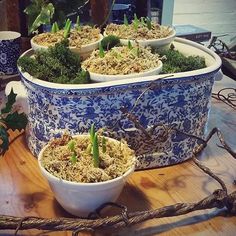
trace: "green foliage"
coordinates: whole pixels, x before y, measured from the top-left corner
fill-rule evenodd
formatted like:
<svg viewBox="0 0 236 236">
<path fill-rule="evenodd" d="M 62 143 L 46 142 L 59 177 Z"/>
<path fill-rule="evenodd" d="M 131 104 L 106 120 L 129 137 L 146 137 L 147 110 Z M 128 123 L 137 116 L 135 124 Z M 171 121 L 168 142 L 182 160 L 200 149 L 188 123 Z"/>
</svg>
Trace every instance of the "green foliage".
<svg viewBox="0 0 236 236">
<path fill-rule="evenodd" d="M 77 155 L 75 150 L 75 146 L 76 142 L 74 140 L 70 140 L 67 146 L 68 146 L 68 148 L 72 153 L 71 157 L 70 158 L 70 159 L 73 165 L 74 164 L 75 164 L 77 160 Z"/>
<path fill-rule="evenodd" d="M 102 59 L 105 55 L 105 53 L 103 47 L 101 43 L 99 43 L 99 55 Z"/>
<path fill-rule="evenodd" d="M 203 57 L 197 56 L 186 56 L 176 50 L 175 51 L 173 47 L 172 48 L 168 50 L 164 50 L 157 52 L 162 56 L 164 56 L 165 54 L 166 60 L 163 60 L 163 63 L 162 74 L 170 73 L 174 73 L 190 71 L 199 69 L 204 68 L 206 67 L 205 60 Z"/>
<path fill-rule="evenodd" d="M 9 134 L 7 132 L 6 128 L 2 125 L 0 125 L 0 138 L 1 142 L 0 147 L 0 154 L 3 154 L 8 150 L 9 146 Z"/>
<path fill-rule="evenodd" d="M 44 24 L 50 24 L 55 11 L 54 5 L 51 3 L 46 2 L 48 1 L 42 0 L 31 0 L 31 4 L 29 6 L 28 5 L 24 11 L 28 16 L 28 32 L 29 34 L 37 30 L 38 27 Z"/>
<path fill-rule="evenodd" d="M 138 25 L 139 27 L 140 22 L 136 14 L 134 14 L 134 18 L 133 23 L 134 28 L 137 32 L 138 29 Z"/>
<path fill-rule="evenodd" d="M 99 152 L 99 145 L 98 134 L 95 130 L 95 126 L 96 125 L 92 124 L 89 131 L 90 139 L 90 143 L 87 148 L 87 152 L 92 154 L 93 158 L 94 167 L 97 168 L 98 168 L 100 163 Z M 102 137 L 101 144 L 102 152 L 105 153 L 106 151 L 106 139 L 103 135 Z"/>
<path fill-rule="evenodd" d="M 70 81 L 71 84 L 86 84 L 90 83 L 90 76 L 88 71 L 82 70 L 81 71 L 77 73 L 75 78 L 71 80 Z"/>
<path fill-rule="evenodd" d="M 64 40 L 53 47 L 51 47 L 47 50 L 43 50 L 35 52 L 35 58 L 29 57 L 28 56 L 20 57 L 18 61 L 18 64 L 21 68 L 23 72 L 27 72 L 31 75 L 39 79 L 55 83 L 70 84 L 77 84 L 90 83 L 90 77 L 88 72 L 81 69 L 80 59 L 79 55 L 72 52 L 68 49 L 69 42 L 68 40 Z"/>
<path fill-rule="evenodd" d="M 124 14 L 124 25 L 128 26 L 129 22 L 128 24 L 128 20 L 126 14 Z"/>
<path fill-rule="evenodd" d="M 59 27 L 57 23 L 58 22 L 54 22 L 52 26 L 51 31 L 53 33 L 57 33 L 55 32 L 59 31 Z"/>
<path fill-rule="evenodd" d="M 90 133 L 90 140 L 92 144 L 94 139 L 95 133 L 95 127 L 94 123 L 93 123 L 90 128 L 89 135 Z"/>
<path fill-rule="evenodd" d="M 136 47 L 131 49 L 132 51 L 131 50 L 132 53 L 135 57 L 139 57 L 140 55 L 140 51 L 139 47 Z"/>
<path fill-rule="evenodd" d="M 97 133 L 95 133 L 93 140 L 93 148 L 92 146 L 93 157 L 94 167 L 97 168 L 99 167 L 99 146 Z"/>
<path fill-rule="evenodd" d="M 141 18 L 141 23 L 144 27 L 146 24 L 144 19 L 146 18 L 142 17 Z"/>
<path fill-rule="evenodd" d="M 146 24 L 148 29 L 151 30 L 152 28 L 151 18 L 150 20 L 147 16 L 146 19 Z"/>
<path fill-rule="evenodd" d="M 14 130 L 12 131 L 18 130 L 20 131 L 26 127 L 27 123 L 27 119 L 25 114 L 24 113 L 12 112 L 12 108 L 16 100 L 16 95 L 13 91 L 13 88 L 7 98 L 7 101 L 5 107 L 1 110 L 0 117 L 0 137 L 1 141 L 0 148 L 0 153 L 3 154 L 7 151 L 9 146 L 9 142 L 8 138 L 9 136 L 7 131 L 10 130 Z"/>
<path fill-rule="evenodd" d="M 105 153 L 106 151 L 106 139 L 104 135 L 102 138 L 102 152 Z"/>
<path fill-rule="evenodd" d="M 46 24 L 50 24 L 51 21 L 57 21 L 59 26 L 62 27 L 64 24 L 66 20 L 66 16 L 71 13 L 73 12 L 80 7 L 87 1 L 85 0 L 35 0 L 31 0 L 31 3 L 28 5 L 24 11 L 28 16 L 28 32 L 29 34 L 37 30 L 39 26 Z"/>
<path fill-rule="evenodd" d="M 81 30 L 80 22 L 80 18 L 78 14 L 76 21 L 75 29 L 79 31 Z"/>
<path fill-rule="evenodd" d="M 132 45 L 129 39 L 128 43 L 128 47 L 129 49 L 133 49 Z"/>
<path fill-rule="evenodd" d="M 7 113 L 9 113 L 11 110 L 14 103 L 15 103 L 17 94 L 14 93 L 13 88 L 7 98 L 7 102 L 6 103 L 5 108 L 2 108 L 1 111 L 2 114 Z"/>
<path fill-rule="evenodd" d="M 3 121 L 7 127 L 7 129 L 10 129 L 14 131 L 17 130 L 21 131 L 22 130 L 26 127 L 27 121 L 26 117 L 24 113 L 20 113 L 20 114 L 16 111 L 13 113 L 11 113 L 6 116 L 6 117 L 1 119 L 1 121 Z"/>
<path fill-rule="evenodd" d="M 69 36 L 71 28 L 72 20 L 71 22 L 68 18 L 67 20 L 64 28 L 64 35 L 63 35 L 66 40 Z"/>
<path fill-rule="evenodd" d="M 119 37 L 118 37 L 114 35 L 110 35 L 105 37 L 104 37 L 101 42 L 101 44 L 103 48 L 104 49 L 109 50 L 114 47 L 120 45 L 120 41 Z"/>
</svg>

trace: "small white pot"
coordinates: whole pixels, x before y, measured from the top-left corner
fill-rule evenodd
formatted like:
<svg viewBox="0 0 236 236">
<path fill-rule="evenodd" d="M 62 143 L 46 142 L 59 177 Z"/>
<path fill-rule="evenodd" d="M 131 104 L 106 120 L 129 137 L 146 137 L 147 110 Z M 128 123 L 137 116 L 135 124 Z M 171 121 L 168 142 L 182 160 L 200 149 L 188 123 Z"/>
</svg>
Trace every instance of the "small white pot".
<svg viewBox="0 0 236 236">
<path fill-rule="evenodd" d="M 98 48 L 100 42 L 103 38 L 103 36 L 101 33 L 98 41 L 88 44 L 84 45 L 80 48 L 73 47 L 69 47 L 71 51 L 72 51 L 80 55 L 83 60 L 87 58 L 92 52 L 94 50 Z M 34 42 L 34 36 L 30 41 L 32 49 L 35 51 L 41 49 L 47 50 L 48 48 L 48 46 L 43 46 L 38 44 Z"/>
<path fill-rule="evenodd" d="M 94 73 L 89 71 L 90 77 L 91 80 L 95 82 L 105 82 L 114 81 L 123 80 L 131 78 L 144 77 L 148 76 L 157 75 L 161 72 L 163 64 L 162 64 L 161 60 L 159 60 L 158 65 L 159 66 L 155 68 L 150 70 L 139 73 L 135 73 L 124 75 L 107 75 Z"/>
<path fill-rule="evenodd" d="M 82 217 L 87 217 L 89 213 L 94 211 L 97 208 L 104 203 L 108 202 L 112 202 L 116 201 L 120 194 L 128 177 L 134 172 L 135 163 L 128 171 L 121 176 L 114 179 L 102 182 L 94 183 L 84 183 L 72 182 L 60 179 L 54 176 L 47 171 L 42 165 L 41 161 L 44 151 L 48 146 L 47 144 L 40 152 L 38 157 L 38 161 L 40 169 L 43 175 L 48 181 L 51 188 L 57 200 L 64 209 L 68 212 L 74 215 Z M 116 140 L 109 138 L 115 142 L 120 142 Z"/>
<path fill-rule="evenodd" d="M 173 27 L 171 30 L 171 34 L 168 36 L 163 38 L 155 39 L 142 40 L 128 39 L 120 39 L 121 44 L 124 45 L 128 45 L 129 40 L 132 45 L 136 45 L 137 43 L 141 46 L 145 47 L 146 46 L 150 46 L 154 48 L 161 48 L 166 47 L 170 45 L 170 43 L 174 41 L 176 34 L 176 32 Z M 104 32 L 104 36 L 107 36 L 106 32 Z"/>
</svg>

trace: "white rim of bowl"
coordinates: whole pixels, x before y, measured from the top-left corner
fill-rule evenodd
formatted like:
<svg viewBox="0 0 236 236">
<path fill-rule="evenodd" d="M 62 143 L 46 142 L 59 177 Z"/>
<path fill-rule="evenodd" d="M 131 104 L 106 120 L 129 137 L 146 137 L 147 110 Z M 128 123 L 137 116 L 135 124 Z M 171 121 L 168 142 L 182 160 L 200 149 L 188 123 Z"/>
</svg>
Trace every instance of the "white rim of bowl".
<svg viewBox="0 0 236 236">
<path fill-rule="evenodd" d="M 176 34 L 176 32 L 174 28 L 170 27 L 171 31 L 170 30 L 171 34 L 165 37 L 160 38 L 156 39 L 136 39 L 138 40 L 134 39 L 130 39 L 120 38 L 120 40 L 126 42 L 130 41 L 145 42 L 155 42 L 160 41 L 164 40 L 162 41 L 172 38 L 174 38 Z M 104 36 L 108 36 L 108 35 L 104 30 Z"/>
<path fill-rule="evenodd" d="M 13 40 L 21 37 L 21 34 L 19 32 L 11 31 L 0 31 L 0 41 L 4 40 L 8 41 L 6 40 Z"/>
<path fill-rule="evenodd" d="M 114 75 L 100 74 L 88 71 L 88 72 L 94 76 L 97 76 L 105 78 L 109 81 L 110 81 L 109 78 L 112 77 L 112 80 L 116 80 L 120 79 L 121 76 L 122 78 L 123 79 L 134 78 L 137 74 L 141 76 L 138 77 L 142 77 L 143 74 L 145 76 L 146 73 L 150 73 L 160 69 L 162 69 L 163 64 L 161 60 L 159 60 L 158 63 L 159 64 L 158 67 L 156 67 L 150 70 L 139 72 L 141 73 L 135 73 L 124 75 L 122 74 Z"/>
<path fill-rule="evenodd" d="M 77 49 L 81 49 L 91 46 L 92 46 L 98 43 L 103 39 L 103 35 L 101 34 L 99 34 L 99 39 L 97 41 L 84 45 L 80 46 L 82 47 Z M 45 46 L 38 44 L 34 42 L 34 37 L 35 37 L 38 35 L 34 36 L 33 39 L 32 37 L 30 41 L 32 45 L 36 45 L 35 46 L 40 48 L 47 49 L 49 48 L 49 46 Z M 68 47 L 71 49 L 76 49 L 78 48 L 76 47 Z"/>
</svg>

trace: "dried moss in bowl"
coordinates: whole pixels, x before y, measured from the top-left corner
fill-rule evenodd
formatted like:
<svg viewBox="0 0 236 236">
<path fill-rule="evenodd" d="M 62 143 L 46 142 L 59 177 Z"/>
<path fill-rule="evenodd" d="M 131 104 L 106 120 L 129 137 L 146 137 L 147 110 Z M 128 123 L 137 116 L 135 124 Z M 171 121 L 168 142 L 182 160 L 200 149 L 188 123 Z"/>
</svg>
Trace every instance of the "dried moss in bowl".
<svg viewBox="0 0 236 236">
<path fill-rule="evenodd" d="M 126 143 L 122 143 L 116 140 L 115 140 L 101 136 L 97 136 L 98 144 L 98 148 L 95 147 L 94 142 L 89 135 L 80 135 L 72 137 L 66 133 L 62 138 L 56 139 L 50 142 L 49 146 L 44 150 L 41 162 L 42 166 L 51 174 L 61 179 L 74 182 L 89 183 L 101 182 L 113 179 L 122 175 L 134 165 L 134 152 L 130 149 Z M 98 155 L 94 154 L 96 151 Z"/>
</svg>

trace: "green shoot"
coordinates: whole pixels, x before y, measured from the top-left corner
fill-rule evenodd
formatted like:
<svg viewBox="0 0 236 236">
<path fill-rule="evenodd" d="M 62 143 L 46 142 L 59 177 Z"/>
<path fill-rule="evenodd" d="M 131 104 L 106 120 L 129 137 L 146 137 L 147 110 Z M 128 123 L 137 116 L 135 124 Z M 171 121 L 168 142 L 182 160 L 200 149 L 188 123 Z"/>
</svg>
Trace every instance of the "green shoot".
<svg viewBox="0 0 236 236">
<path fill-rule="evenodd" d="M 68 144 L 68 149 L 72 152 L 76 151 L 75 150 L 75 141 L 74 140 L 70 140 Z"/>
<path fill-rule="evenodd" d="M 140 23 L 138 19 L 136 14 L 134 14 L 134 18 L 133 23 L 134 28 L 137 32 L 139 24 Z"/>
<path fill-rule="evenodd" d="M 51 33 L 55 33 L 60 30 L 59 29 L 57 22 L 54 22 L 51 29 Z"/>
<path fill-rule="evenodd" d="M 146 21 L 147 27 L 150 31 L 152 29 L 151 18 L 150 20 L 147 16 Z"/>
<path fill-rule="evenodd" d="M 106 139 L 104 135 L 102 138 L 102 152 L 105 153 L 106 151 Z"/>
<path fill-rule="evenodd" d="M 141 17 L 141 23 L 144 27 L 145 25 L 144 17 Z"/>
<path fill-rule="evenodd" d="M 139 57 L 140 53 L 140 51 L 139 47 L 136 47 L 132 49 L 132 52 L 134 56 Z"/>
<path fill-rule="evenodd" d="M 78 14 L 76 21 L 76 25 L 75 26 L 76 30 L 80 31 L 81 30 L 80 19 L 80 18 Z"/>
<path fill-rule="evenodd" d="M 71 164 L 75 164 L 77 161 L 77 157 L 76 153 L 73 153 L 70 159 L 70 161 L 73 163 Z"/>
<path fill-rule="evenodd" d="M 133 47 L 129 39 L 128 43 L 128 47 L 130 50 L 134 48 Z"/>
<path fill-rule="evenodd" d="M 91 126 L 89 133 L 90 133 L 90 138 L 92 144 L 94 139 L 95 133 L 95 127 L 94 122 Z"/>
<path fill-rule="evenodd" d="M 55 24 L 55 28 L 56 32 L 59 31 L 59 27 L 57 22 L 53 23 Z"/>
<path fill-rule="evenodd" d="M 140 55 L 140 48 L 138 46 L 136 49 L 136 54 L 138 58 Z"/>
<path fill-rule="evenodd" d="M 127 26 L 128 26 L 129 22 L 128 24 L 128 20 L 126 14 L 124 14 L 124 25 Z"/>
<path fill-rule="evenodd" d="M 93 148 L 92 150 L 93 154 L 93 158 L 94 166 L 95 168 L 99 167 L 99 147 L 97 134 L 96 132 L 93 140 Z"/>
<path fill-rule="evenodd" d="M 91 154 L 92 150 L 92 143 L 88 145 L 86 149 L 86 152 L 89 154 Z"/>
<path fill-rule="evenodd" d="M 64 27 L 64 31 L 68 26 L 70 21 L 70 19 L 67 19 Z"/>
<path fill-rule="evenodd" d="M 76 163 L 77 159 L 77 155 L 75 150 L 75 146 L 76 142 L 74 140 L 70 140 L 68 144 L 66 145 L 68 145 L 68 149 L 72 152 L 72 154 L 70 158 L 71 161 L 74 165 Z"/>
<path fill-rule="evenodd" d="M 102 59 L 105 55 L 105 53 L 101 43 L 99 43 L 99 55 Z"/>
<path fill-rule="evenodd" d="M 68 38 L 70 33 L 71 28 L 71 24 L 72 22 L 68 19 L 67 19 L 64 29 L 64 36 L 63 34 L 64 38 Z"/>
<path fill-rule="evenodd" d="M 51 33 L 56 33 L 55 24 L 54 22 L 51 29 Z"/>
</svg>

